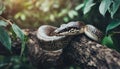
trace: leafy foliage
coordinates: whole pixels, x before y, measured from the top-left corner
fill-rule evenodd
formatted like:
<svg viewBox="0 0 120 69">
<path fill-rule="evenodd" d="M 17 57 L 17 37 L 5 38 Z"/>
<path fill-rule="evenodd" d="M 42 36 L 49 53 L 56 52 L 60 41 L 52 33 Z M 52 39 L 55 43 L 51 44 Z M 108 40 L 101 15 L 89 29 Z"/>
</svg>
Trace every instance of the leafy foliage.
<svg viewBox="0 0 120 69">
<path fill-rule="evenodd" d="M 19 37 L 20 38 L 22 42 L 21 55 L 22 55 L 25 48 L 25 40 L 24 42 L 25 37 L 23 32 L 22 31 L 16 24 L 12 24 L 12 28 L 15 33 L 16 33 L 17 37 Z"/>
<path fill-rule="evenodd" d="M 5 9 L 5 7 L 0 0 L 0 16 L 2 14 Z"/>
<path fill-rule="evenodd" d="M 5 27 L 9 24 L 5 22 L 6 21 L 0 20 L 0 26 L 3 26 Z"/>
<path fill-rule="evenodd" d="M 109 8 L 112 2 L 111 0 L 102 0 L 102 1 L 99 8 L 100 13 L 104 16 L 105 16 L 105 14 Z"/>
<path fill-rule="evenodd" d="M 113 16 L 116 12 L 118 9 L 120 4 L 120 0 L 102 0 L 102 1 L 99 8 L 100 13 L 104 16 L 105 16 L 105 14 L 107 11 L 108 10 L 111 15 L 112 19 L 113 17 Z"/>
<path fill-rule="evenodd" d="M 27 56 L 23 56 L 22 58 L 18 56 L 7 56 L 9 57 L 1 56 L 0 54 L 0 68 L 5 69 L 34 69 L 36 68 L 32 68 L 34 67 L 29 63 L 27 58 L 25 57 Z"/>
<path fill-rule="evenodd" d="M 2 28 L 4 27 L 0 27 L 0 41 L 10 52 L 11 50 L 11 39 L 7 32 Z"/>
<path fill-rule="evenodd" d="M 95 4 L 94 2 L 93 4 L 93 0 L 85 0 L 83 13 L 85 14 L 89 12 L 91 10 L 92 6 L 96 5 Z"/>
<path fill-rule="evenodd" d="M 115 48 L 114 43 L 113 45 L 113 41 L 110 35 L 109 36 L 105 36 L 102 41 L 102 44 L 105 45 L 106 45 L 111 48 Z"/>
<path fill-rule="evenodd" d="M 77 14 L 77 12 L 71 9 L 74 7 L 81 1 L 77 0 L 75 1 L 73 0 L 74 1 L 69 1 L 69 0 L 65 2 L 64 0 L 55 0 L 57 1 L 51 0 L 52 1 L 46 0 L 21 0 L 17 1 L 13 0 L 5 0 L 2 2 L 5 2 L 5 7 L 6 5 L 7 10 L 5 10 L 5 14 L 12 14 L 7 16 L 8 17 L 13 17 L 13 18 L 16 22 L 17 24 L 22 26 L 23 27 L 37 27 L 42 24 L 51 24 L 52 22 L 56 25 L 60 23 L 61 23 L 62 19 L 63 21 L 64 16 L 69 15 L 72 17 L 72 16 L 76 16 Z M 72 13 L 73 14 L 68 14 L 68 12 Z M 8 9 L 9 11 L 9 12 L 7 11 Z M 10 8 L 13 7 L 15 8 Z"/>
<path fill-rule="evenodd" d="M 111 30 L 119 26 L 120 24 L 120 20 L 117 20 L 113 21 L 108 25 L 106 29 L 106 33 L 110 30 Z"/>
<path fill-rule="evenodd" d="M 22 46 L 21 50 L 21 54 L 22 56 L 25 48 L 25 45 L 26 41 L 25 40 L 25 36 L 21 29 L 15 24 L 13 24 L 9 21 L 3 18 L 2 19 L 4 20 L 0 20 L 0 41 L 3 45 L 4 46 L 10 51 L 11 54 L 12 50 L 12 45 L 11 36 L 10 38 L 9 33 L 11 32 L 12 34 L 12 31 L 10 31 L 10 32 L 6 32 L 5 28 L 3 28 L 10 24 L 13 30 L 17 37 L 21 39 L 22 44 L 20 45 Z M 8 62 L 4 61 L 2 63 L 0 59 L 0 68 L 6 68 L 6 66 L 8 66 L 8 69 L 10 68 L 10 67 L 14 67 L 12 68 L 15 69 L 17 68 L 17 69 L 23 66 L 21 66 L 22 64 L 20 59 L 22 59 L 20 57 L 14 58 L 12 56 L 11 60 L 10 58 Z M 10 62 L 11 63 L 12 63 L 15 65 L 10 65 L 11 66 L 9 67 Z M 12 59 L 17 59 L 12 61 L 11 62 Z M 14 64 L 15 63 L 13 62 L 18 63 L 16 64 Z M 0 58 L 1 60 L 1 55 Z"/>
<path fill-rule="evenodd" d="M 24 34 L 20 28 L 15 24 L 12 24 L 12 28 L 13 30 L 16 34 L 21 40 L 24 40 Z"/>
<path fill-rule="evenodd" d="M 120 4 L 120 0 L 113 0 L 112 3 L 112 5 L 109 9 L 109 14 L 110 12 L 112 19 L 113 17 L 113 16 L 117 11 L 119 8 Z"/>
<path fill-rule="evenodd" d="M 0 34 L 0 41 L 3 44 L 3 46 L 5 46 L 7 49 L 11 51 L 11 39 L 8 33 L 5 31 L 5 29 L 4 30 L 2 26 L 6 27 L 8 24 L 10 24 L 14 32 L 16 34 L 17 37 L 21 39 L 22 42 L 21 55 L 22 55 L 25 48 L 25 37 L 24 34 L 21 29 L 16 24 L 12 24 L 12 22 L 9 21 L 9 20 L 4 19 L 4 18 L 0 17 L 1 19 L 3 19 L 3 20 L 0 20 L 0 32 L 1 34 Z M 3 21 L 3 20 L 5 20 Z M 6 22 L 5 22 L 6 21 Z M 12 32 L 11 32 L 12 33 Z"/>
</svg>

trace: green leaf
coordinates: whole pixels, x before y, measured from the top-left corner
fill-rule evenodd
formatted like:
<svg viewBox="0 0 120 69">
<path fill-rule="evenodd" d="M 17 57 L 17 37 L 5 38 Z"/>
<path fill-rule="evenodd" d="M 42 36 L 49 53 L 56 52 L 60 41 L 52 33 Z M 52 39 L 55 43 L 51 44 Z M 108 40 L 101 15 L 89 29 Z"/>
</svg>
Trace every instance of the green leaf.
<svg viewBox="0 0 120 69">
<path fill-rule="evenodd" d="M 70 66 L 69 69 L 76 69 L 72 66 Z"/>
<path fill-rule="evenodd" d="M 75 7 L 76 12 L 77 11 L 81 9 L 84 5 L 85 4 L 79 4 L 79 5 Z"/>
<path fill-rule="evenodd" d="M 12 24 L 12 28 L 13 30 L 17 36 L 18 37 L 20 38 L 22 42 L 21 55 L 23 54 L 25 47 L 25 43 L 24 39 L 25 37 L 23 32 L 16 24 Z"/>
<path fill-rule="evenodd" d="M 21 54 L 22 55 L 25 49 L 25 41 L 22 41 L 22 45 Z"/>
<path fill-rule="evenodd" d="M 106 33 L 110 30 L 111 30 L 119 26 L 120 24 L 120 20 L 117 20 L 113 21 L 108 25 L 106 29 Z"/>
<path fill-rule="evenodd" d="M 63 19 L 66 23 L 67 21 L 68 23 L 69 19 L 68 17 L 64 17 Z"/>
<path fill-rule="evenodd" d="M 75 17 L 74 16 L 71 12 L 70 10 L 68 13 L 68 16 L 71 18 Z"/>
<path fill-rule="evenodd" d="M 20 17 L 22 21 L 23 19 L 23 22 L 26 18 L 25 14 L 21 14 L 21 16 Z"/>
<path fill-rule="evenodd" d="M 78 14 L 77 11 L 73 10 L 71 10 L 71 13 L 75 16 L 79 15 Z"/>
<path fill-rule="evenodd" d="M 8 23 L 2 20 L 0 20 L 0 26 L 4 26 L 4 27 L 8 25 Z"/>
<path fill-rule="evenodd" d="M 62 9 L 60 13 L 59 12 L 58 17 L 60 17 L 66 14 L 68 11 L 67 9 Z"/>
<path fill-rule="evenodd" d="M 20 18 L 20 19 L 24 21 L 25 19 L 26 21 L 26 15 L 20 12 L 18 13 L 13 17 L 16 19 Z"/>
<path fill-rule="evenodd" d="M 114 45 L 113 41 L 110 35 L 109 36 L 105 36 L 102 41 L 102 44 L 105 45 L 110 48 L 115 48 Z"/>
<path fill-rule="evenodd" d="M 94 2 L 93 4 L 93 0 L 86 0 L 85 6 L 83 12 L 85 14 L 89 12 L 91 10 L 92 6 L 96 5 L 95 4 Z"/>
<path fill-rule="evenodd" d="M 10 52 L 11 50 L 11 39 L 7 32 L 6 33 L 5 29 L 2 28 L 4 27 L 0 27 L 0 41 Z"/>
<path fill-rule="evenodd" d="M 68 16 L 71 18 L 75 18 L 73 17 L 78 15 L 78 13 L 74 10 L 72 10 L 68 12 Z"/>
<path fill-rule="evenodd" d="M 109 10 L 110 14 L 111 14 L 111 18 L 113 18 L 113 16 L 117 11 L 120 5 L 120 0 L 114 0 L 112 5 Z"/>
<path fill-rule="evenodd" d="M 12 28 L 16 35 L 23 41 L 24 39 L 24 33 L 23 32 L 16 24 L 12 24 Z"/>
<path fill-rule="evenodd" d="M 52 13 L 50 16 L 50 20 L 53 21 L 55 20 L 55 17 Z"/>
<path fill-rule="evenodd" d="M 99 7 L 99 10 L 102 15 L 105 16 L 105 14 L 109 8 L 112 2 L 111 0 L 102 0 L 102 1 Z"/>
<path fill-rule="evenodd" d="M 21 13 L 16 13 L 14 17 L 16 19 L 18 19 L 21 15 Z"/>
<path fill-rule="evenodd" d="M 0 16 L 2 13 L 2 11 L 0 11 Z"/>
<path fill-rule="evenodd" d="M 5 7 L 1 1 L 0 2 L 0 16 L 5 9 Z"/>
</svg>

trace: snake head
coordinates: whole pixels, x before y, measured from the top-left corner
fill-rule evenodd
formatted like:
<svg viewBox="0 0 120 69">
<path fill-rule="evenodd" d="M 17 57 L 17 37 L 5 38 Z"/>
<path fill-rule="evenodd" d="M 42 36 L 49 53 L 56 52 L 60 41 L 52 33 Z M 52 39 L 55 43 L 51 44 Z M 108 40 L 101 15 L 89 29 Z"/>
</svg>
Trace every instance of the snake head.
<svg viewBox="0 0 120 69">
<path fill-rule="evenodd" d="M 104 35 L 101 31 L 92 25 L 86 25 L 84 28 L 84 33 L 90 38 L 95 41 L 100 42 L 102 39 Z"/>
<path fill-rule="evenodd" d="M 76 35 L 84 32 L 82 28 L 85 26 L 83 22 L 75 21 L 77 22 L 70 22 L 67 24 L 63 24 L 53 32 L 58 36 L 61 36 L 66 35 L 64 36 L 69 35 Z"/>
</svg>

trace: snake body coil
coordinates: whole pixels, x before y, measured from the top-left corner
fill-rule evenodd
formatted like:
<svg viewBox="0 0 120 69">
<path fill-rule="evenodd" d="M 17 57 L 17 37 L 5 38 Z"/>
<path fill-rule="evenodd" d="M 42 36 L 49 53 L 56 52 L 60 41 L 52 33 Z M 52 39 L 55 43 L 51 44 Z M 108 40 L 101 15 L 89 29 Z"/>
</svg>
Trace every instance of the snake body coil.
<svg viewBox="0 0 120 69">
<path fill-rule="evenodd" d="M 71 37 L 70 39 L 70 35 L 73 35 L 84 34 L 90 38 L 91 39 L 95 41 L 100 42 L 102 40 L 103 34 L 102 32 L 95 27 L 91 25 L 86 25 L 82 22 L 76 21 L 78 22 L 70 22 L 67 24 L 63 24 L 58 28 L 53 26 L 47 25 L 40 26 L 37 32 L 37 37 L 39 40 L 39 44 L 43 49 L 51 51 L 57 50 L 61 49 L 69 44 Z"/>
<path fill-rule="evenodd" d="M 68 41 L 66 41 L 66 40 L 70 39 L 64 36 L 54 36 L 52 32 L 56 29 L 58 28 L 53 26 L 47 25 L 43 25 L 41 26 L 40 26 L 37 32 L 37 37 L 39 40 L 39 44 L 41 47 L 42 48 L 45 50 L 52 51 L 58 50 L 63 48 L 67 43 L 68 45 Z"/>
</svg>

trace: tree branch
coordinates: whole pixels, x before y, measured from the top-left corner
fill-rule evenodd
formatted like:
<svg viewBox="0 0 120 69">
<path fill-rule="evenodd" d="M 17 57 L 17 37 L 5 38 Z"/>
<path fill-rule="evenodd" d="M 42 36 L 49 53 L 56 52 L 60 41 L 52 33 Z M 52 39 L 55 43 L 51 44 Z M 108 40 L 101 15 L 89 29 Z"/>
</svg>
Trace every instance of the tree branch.
<svg viewBox="0 0 120 69">
<path fill-rule="evenodd" d="M 82 66 L 85 69 L 119 69 L 120 67 L 120 53 L 119 53 L 116 51 L 108 48 L 98 43 L 91 40 L 86 36 L 82 35 L 75 36 L 67 47 L 64 48 L 63 51 L 61 50 L 53 52 L 54 51 L 48 51 L 42 50 L 38 44 L 38 41 L 36 37 L 35 33 L 34 31 L 34 35 L 32 31 L 32 35 L 30 32 L 29 38 L 30 36 L 28 48 L 29 48 L 29 53 L 32 63 L 36 65 L 38 69 L 39 68 L 46 68 L 47 66 L 50 67 L 54 66 L 55 67 L 63 67 L 67 65 L 64 65 L 68 63 L 70 64 L 74 64 Z"/>
</svg>

